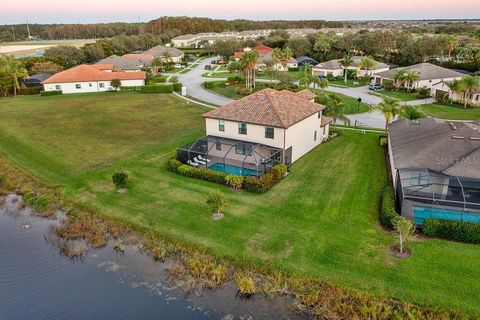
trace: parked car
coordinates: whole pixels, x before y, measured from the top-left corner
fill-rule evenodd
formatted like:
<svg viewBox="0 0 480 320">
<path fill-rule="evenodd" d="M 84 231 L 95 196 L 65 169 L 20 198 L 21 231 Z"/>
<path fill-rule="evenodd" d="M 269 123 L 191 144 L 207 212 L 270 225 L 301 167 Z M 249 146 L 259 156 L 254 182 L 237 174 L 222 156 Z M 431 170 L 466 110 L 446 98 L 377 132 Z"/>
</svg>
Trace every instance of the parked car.
<svg viewBox="0 0 480 320">
<path fill-rule="evenodd" d="M 213 67 L 209 64 L 205 65 L 204 69 L 207 70 L 211 70 L 212 68 Z"/>
<path fill-rule="evenodd" d="M 325 79 L 327 79 L 327 77 L 322 75 L 319 75 L 318 78 L 322 80 Z"/>
<path fill-rule="evenodd" d="M 211 60 L 211 62 L 209 63 L 213 64 L 217 64 L 217 60 Z"/>
<path fill-rule="evenodd" d="M 379 84 L 371 84 L 370 86 L 369 84 L 369 89 L 375 91 L 381 90 L 384 89 L 383 85 Z"/>
<path fill-rule="evenodd" d="M 217 60 L 217 64 L 221 65 L 225 65 L 227 63 L 223 60 L 219 60 L 218 62 Z"/>
<path fill-rule="evenodd" d="M 180 69 L 184 68 L 184 65 L 180 64 L 175 64 L 174 67 L 176 69 Z"/>
</svg>

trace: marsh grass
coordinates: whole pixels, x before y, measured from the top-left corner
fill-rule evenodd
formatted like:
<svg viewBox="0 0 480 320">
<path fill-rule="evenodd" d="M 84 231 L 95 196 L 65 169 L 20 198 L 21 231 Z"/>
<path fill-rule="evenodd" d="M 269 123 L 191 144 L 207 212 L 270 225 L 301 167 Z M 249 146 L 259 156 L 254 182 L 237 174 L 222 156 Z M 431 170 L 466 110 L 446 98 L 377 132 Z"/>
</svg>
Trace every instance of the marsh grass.
<svg viewBox="0 0 480 320">
<path fill-rule="evenodd" d="M 237 287 L 238 291 L 238 295 L 244 297 L 249 297 L 256 293 L 256 288 L 254 280 L 249 276 L 245 274 L 242 274 L 235 277 L 235 283 Z"/>
</svg>

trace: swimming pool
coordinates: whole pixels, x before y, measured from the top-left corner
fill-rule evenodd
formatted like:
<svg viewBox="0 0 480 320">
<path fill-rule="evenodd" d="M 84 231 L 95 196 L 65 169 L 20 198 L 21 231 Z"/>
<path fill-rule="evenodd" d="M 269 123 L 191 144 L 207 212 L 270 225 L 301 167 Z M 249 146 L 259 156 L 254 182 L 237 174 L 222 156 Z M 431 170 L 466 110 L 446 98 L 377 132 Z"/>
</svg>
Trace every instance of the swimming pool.
<svg viewBox="0 0 480 320">
<path fill-rule="evenodd" d="M 444 209 L 424 207 L 420 207 L 414 206 L 413 209 L 416 225 L 422 225 L 426 218 L 436 218 L 448 220 L 459 221 L 471 222 L 476 223 L 480 223 L 480 213 L 468 212 L 467 211 L 463 212 L 458 210 Z M 461 218 L 463 214 L 463 219 Z"/>
<path fill-rule="evenodd" d="M 217 171 L 224 172 L 228 174 L 234 175 L 253 176 L 257 176 L 257 171 L 251 169 L 245 168 L 242 169 L 241 167 L 220 163 L 215 163 L 209 167 L 209 169 Z"/>
</svg>

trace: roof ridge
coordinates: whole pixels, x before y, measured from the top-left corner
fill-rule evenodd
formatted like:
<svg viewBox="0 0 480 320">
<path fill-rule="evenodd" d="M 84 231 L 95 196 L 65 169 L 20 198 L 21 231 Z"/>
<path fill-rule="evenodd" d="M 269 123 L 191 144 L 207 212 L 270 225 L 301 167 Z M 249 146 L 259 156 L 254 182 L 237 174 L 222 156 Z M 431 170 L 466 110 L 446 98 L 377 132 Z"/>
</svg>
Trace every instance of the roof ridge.
<svg viewBox="0 0 480 320">
<path fill-rule="evenodd" d="M 265 94 L 272 105 L 274 112 L 282 126 L 286 127 L 285 122 L 284 122 L 282 117 L 277 109 L 277 107 L 276 103 L 270 95 L 269 96 L 270 91 L 266 91 L 265 89 Z M 276 92 L 279 92 L 277 91 L 273 90 Z"/>
<path fill-rule="evenodd" d="M 474 149 L 466 154 L 461 156 L 461 158 L 463 158 L 467 157 L 472 154 L 478 152 L 476 151 L 480 151 L 480 146 L 478 146 L 478 147 Z M 442 172 L 447 171 L 447 170 L 456 166 L 460 163 L 459 162 L 455 162 L 450 165 L 442 170 Z"/>
</svg>

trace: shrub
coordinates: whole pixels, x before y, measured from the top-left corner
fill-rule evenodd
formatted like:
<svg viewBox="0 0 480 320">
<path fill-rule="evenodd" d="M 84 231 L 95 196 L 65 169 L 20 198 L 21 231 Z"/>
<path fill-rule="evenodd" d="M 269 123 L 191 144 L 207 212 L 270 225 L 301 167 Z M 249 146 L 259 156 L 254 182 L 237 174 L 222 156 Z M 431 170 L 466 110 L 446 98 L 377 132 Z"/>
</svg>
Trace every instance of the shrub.
<svg viewBox="0 0 480 320">
<path fill-rule="evenodd" d="M 40 93 L 41 89 L 41 87 L 29 87 L 25 88 L 21 88 L 19 92 L 20 95 L 35 95 Z"/>
<path fill-rule="evenodd" d="M 207 89 L 211 89 L 215 87 L 215 82 L 211 81 L 205 81 L 204 83 L 204 87 Z"/>
<path fill-rule="evenodd" d="M 122 91 L 140 91 L 142 87 L 143 86 L 121 86 L 120 89 Z"/>
<path fill-rule="evenodd" d="M 391 80 L 384 80 L 382 83 L 383 87 L 384 85 L 385 90 L 391 90 L 395 88 L 394 82 Z"/>
<path fill-rule="evenodd" d="M 119 188 L 124 188 L 127 186 L 128 180 L 128 174 L 125 172 L 121 170 L 116 172 L 115 172 L 112 177 L 112 180 L 116 187 Z"/>
<path fill-rule="evenodd" d="M 118 90 L 121 86 L 121 80 L 119 79 L 112 79 L 110 83 L 110 86 L 114 88 L 116 90 Z"/>
<path fill-rule="evenodd" d="M 173 93 L 173 85 L 171 84 L 166 84 L 162 85 L 148 85 L 140 87 L 140 92 L 145 93 Z"/>
<path fill-rule="evenodd" d="M 183 85 L 182 83 L 176 82 L 177 83 L 173 83 L 173 90 L 176 92 L 181 92 Z"/>
<path fill-rule="evenodd" d="M 242 188 L 242 185 L 244 181 L 244 177 L 243 176 L 233 175 L 227 175 L 225 179 L 226 180 L 226 184 L 232 188 L 238 190 Z"/>
<path fill-rule="evenodd" d="M 186 165 L 175 159 L 170 159 L 167 164 L 167 168 L 169 171 L 177 173 L 184 176 L 195 178 L 224 185 L 225 183 L 227 174 L 222 172 L 216 171 L 201 167 L 199 168 L 193 167 Z"/>
<path fill-rule="evenodd" d="M 170 82 L 173 83 L 177 83 L 178 81 L 178 77 L 177 76 L 173 76 L 170 78 Z"/>
<path fill-rule="evenodd" d="M 433 218 L 427 218 L 424 222 L 422 228 L 423 233 L 427 235 L 446 239 L 460 241 L 468 243 L 480 243 L 480 224 L 458 221 L 453 221 L 441 219 Z"/>
<path fill-rule="evenodd" d="M 416 96 L 419 99 L 424 99 L 430 97 L 430 89 L 425 88 L 421 88 L 417 91 Z"/>
<path fill-rule="evenodd" d="M 42 96 L 48 96 L 61 95 L 63 93 L 62 90 L 56 90 L 52 91 L 44 91 L 39 94 Z"/>
<path fill-rule="evenodd" d="M 396 236 L 396 242 L 398 245 L 400 254 L 403 254 L 407 243 L 415 238 L 414 232 L 415 234 L 415 225 L 410 221 L 400 216 L 393 220 L 394 232 Z"/>
<path fill-rule="evenodd" d="M 164 83 L 166 82 L 168 77 L 166 76 L 158 76 L 154 77 L 155 84 L 156 83 Z"/>
<path fill-rule="evenodd" d="M 388 139 L 385 137 L 381 137 L 380 140 L 380 146 L 384 147 L 388 145 Z"/>
<path fill-rule="evenodd" d="M 219 190 L 215 190 L 211 192 L 209 192 L 206 196 L 206 202 L 209 207 L 210 207 L 211 211 L 215 212 L 219 214 L 221 209 L 226 207 L 226 206 L 228 202 L 228 196 Z"/>
<path fill-rule="evenodd" d="M 393 228 L 395 219 L 399 217 L 399 215 L 396 210 L 395 201 L 395 195 L 394 191 L 392 187 L 388 186 L 383 191 L 381 209 L 380 216 L 380 220 L 381 224 L 389 228 Z"/>
<path fill-rule="evenodd" d="M 286 177 L 287 171 L 288 170 L 286 165 L 282 164 L 278 164 L 272 168 L 272 172 L 276 180 L 278 180 L 278 181 Z"/>
<path fill-rule="evenodd" d="M 235 278 L 235 282 L 238 288 L 238 291 L 239 295 L 244 296 L 249 296 L 253 295 L 256 291 L 255 284 L 252 278 L 248 276 L 244 275 L 242 275 Z"/>
<path fill-rule="evenodd" d="M 299 71 L 299 68 L 297 67 L 290 67 L 292 68 L 288 68 L 288 72 L 295 72 Z"/>
</svg>

